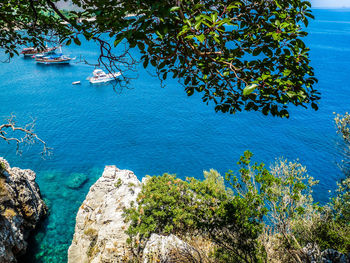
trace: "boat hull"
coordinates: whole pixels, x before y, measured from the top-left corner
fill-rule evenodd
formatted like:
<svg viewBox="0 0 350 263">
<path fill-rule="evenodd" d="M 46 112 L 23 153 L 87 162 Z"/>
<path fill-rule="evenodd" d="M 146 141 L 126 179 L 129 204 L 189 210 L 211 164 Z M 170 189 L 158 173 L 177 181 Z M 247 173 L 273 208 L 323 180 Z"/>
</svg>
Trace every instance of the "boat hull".
<svg viewBox="0 0 350 263">
<path fill-rule="evenodd" d="M 54 54 L 56 49 L 58 48 L 56 47 L 52 47 L 54 48 L 49 48 L 42 50 L 34 49 L 24 50 L 20 53 L 24 56 L 27 57 L 32 57 L 38 54 L 43 54 L 47 55 Z"/>
<path fill-rule="evenodd" d="M 36 60 L 37 63 L 49 65 L 47 64 L 69 64 L 70 62 L 70 60 L 64 61 L 46 61 Z"/>
<path fill-rule="evenodd" d="M 90 83 L 93 84 L 105 83 L 116 80 L 116 78 L 120 76 L 122 74 L 118 73 L 110 73 L 106 76 L 108 77 L 100 78 L 93 77 L 89 78 Z"/>
<path fill-rule="evenodd" d="M 92 79 L 88 80 L 91 82 L 89 83 L 95 84 L 104 83 L 116 80 L 113 78 L 110 79 L 98 80 L 90 80 Z"/>
<path fill-rule="evenodd" d="M 37 53 L 23 53 L 21 54 L 25 57 L 31 57 Z"/>
</svg>

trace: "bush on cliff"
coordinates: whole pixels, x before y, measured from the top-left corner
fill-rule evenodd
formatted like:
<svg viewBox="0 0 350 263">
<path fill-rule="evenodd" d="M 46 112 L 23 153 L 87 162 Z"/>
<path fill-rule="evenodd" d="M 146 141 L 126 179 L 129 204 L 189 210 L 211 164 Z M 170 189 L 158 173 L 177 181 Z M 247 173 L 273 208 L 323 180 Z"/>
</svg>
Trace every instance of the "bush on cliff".
<svg viewBox="0 0 350 263">
<path fill-rule="evenodd" d="M 346 177 L 350 177 L 350 115 L 347 111 L 344 115 L 338 114 L 337 114 L 335 118 L 335 122 L 337 130 L 337 133 L 341 136 L 342 142 L 339 144 L 341 148 L 341 154 L 342 152 L 344 158 L 341 163 L 340 166 L 346 176 Z"/>
<path fill-rule="evenodd" d="M 247 150 L 238 162 L 240 168 L 237 172 L 229 171 L 224 178 L 217 171 L 204 172 L 205 179 L 203 181 L 192 178 L 182 180 L 173 175 L 165 174 L 161 176 L 149 177 L 138 197 L 138 207 L 134 206 L 125 211 L 126 220 L 130 221 L 130 226 L 127 232 L 130 237 L 129 241 L 137 255 L 141 255 L 144 246 L 151 233 L 167 235 L 171 233 L 185 239 L 189 237 L 200 236 L 211 242 L 212 246 L 211 253 L 204 256 L 211 262 L 264 262 L 274 260 L 278 262 L 301 262 L 308 257 L 302 248 L 309 244 L 316 244 L 320 249 L 333 248 L 343 252 L 349 252 L 349 202 L 349 188 L 348 181 L 344 181 L 338 191 L 338 195 L 328 204 L 322 207 L 314 202 L 312 196 L 312 188 L 317 182 L 307 174 L 306 168 L 296 162 L 288 162 L 282 159 L 277 161 L 275 165 L 268 170 L 264 164 L 251 163 L 252 154 Z"/>
<path fill-rule="evenodd" d="M 193 178 L 188 178 L 184 181 L 177 178 L 173 175 L 165 174 L 161 176 L 151 177 L 143 187 L 138 199 L 138 206 L 126 210 L 126 218 L 131 221 L 128 233 L 133 244 L 141 251 L 147 239 L 151 233 L 166 234 L 173 233 L 180 236 L 193 235 L 200 235 L 210 239 L 224 255 L 229 255 L 233 261 L 250 262 L 258 262 L 265 256 L 259 252 L 261 247 L 258 238 L 263 228 L 262 220 L 267 211 L 264 207 L 264 198 L 266 194 L 263 190 L 258 192 L 254 186 L 255 181 L 266 183 L 273 179 L 262 165 L 251 167 L 256 173 L 254 174 L 248 170 L 251 155 L 248 151 L 241 159 L 239 163 L 242 165 L 241 174 L 244 174 L 240 183 L 233 177 L 229 180 L 233 188 L 226 188 L 223 177 L 214 170 L 205 173 L 205 180 L 201 181 Z"/>
</svg>

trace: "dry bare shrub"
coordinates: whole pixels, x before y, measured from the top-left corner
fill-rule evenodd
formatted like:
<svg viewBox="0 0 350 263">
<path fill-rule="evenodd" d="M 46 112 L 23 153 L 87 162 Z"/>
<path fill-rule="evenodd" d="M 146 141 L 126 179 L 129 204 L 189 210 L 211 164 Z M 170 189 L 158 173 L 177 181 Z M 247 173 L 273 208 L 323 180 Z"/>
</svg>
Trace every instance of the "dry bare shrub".
<svg viewBox="0 0 350 263">
<path fill-rule="evenodd" d="M 181 248 L 171 251 L 171 258 L 173 258 L 174 262 L 179 263 L 191 262 L 192 263 L 212 263 L 216 262 L 214 256 L 215 248 L 215 244 L 208 238 L 198 235 L 196 236 L 189 236 L 181 238 L 190 246 L 185 248 Z"/>
</svg>

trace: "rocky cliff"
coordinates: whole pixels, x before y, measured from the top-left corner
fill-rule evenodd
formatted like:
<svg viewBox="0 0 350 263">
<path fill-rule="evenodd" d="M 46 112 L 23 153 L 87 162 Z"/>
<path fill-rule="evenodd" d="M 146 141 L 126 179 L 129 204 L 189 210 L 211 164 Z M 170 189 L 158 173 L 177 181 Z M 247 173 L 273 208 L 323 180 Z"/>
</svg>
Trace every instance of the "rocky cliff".
<svg viewBox="0 0 350 263">
<path fill-rule="evenodd" d="M 102 176 L 91 188 L 85 200 L 81 206 L 77 214 L 75 232 L 73 240 L 68 252 L 68 263 L 103 263 L 130 262 L 130 252 L 126 242 L 128 237 L 125 232 L 129 226 L 124 220 L 123 215 L 124 208 L 129 207 L 133 202 L 136 206 L 137 195 L 140 193 L 142 185 L 147 182 L 147 177 L 140 182 L 132 171 L 125 170 L 121 170 L 113 166 L 106 166 Z M 212 243 L 200 237 L 196 237 L 198 242 L 193 244 L 189 241 L 193 246 L 173 235 L 164 236 L 153 233 L 147 241 L 143 250 L 138 256 L 142 257 L 137 262 L 147 263 L 158 262 L 203 262 L 203 258 L 210 254 L 212 250 Z M 311 244 L 302 249 L 305 256 L 301 262 L 344 263 L 350 263 L 350 257 L 331 249 L 327 249 L 323 252 L 316 246 Z"/>
<path fill-rule="evenodd" d="M 131 202 L 135 202 L 137 196 L 141 189 L 141 184 L 133 172 L 126 170 L 121 170 L 113 166 L 106 166 L 102 176 L 98 180 L 91 188 L 85 200 L 79 209 L 76 219 L 75 234 L 71 245 L 68 252 L 68 262 L 73 263 L 80 263 L 90 262 L 94 263 L 103 262 L 124 262 L 124 259 L 128 257 L 127 253 L 126 244 L 127 235 L 124 233 L 128 226 L 124 223 L 123 214 L 123 209 L 130 206 Z"/>
<path fill-rule="evenodd" d="M 77 214 L 75 232 L 73 240 L 68 252 L 68 263 L 75 263 L 128 262 L 130 255 L 126 241 L 128 237 L 125 232 L 129 225 L 124 222 L 123 213 L 124 208 L 129 207 L 133 201 L 136 205 L 137 196 L 141 190 L 141 185 L 147 181 L 145 177 L 142 183 L 136 177 L 133 172 L 126 170 L 120 170 L 114 166 L 106 166 L 102 176 L 98 180 L 91 188 Z M 162 260 L 169 259 L 171 253 L 175 250 L 192 251 L 192 248 L 174 235 L 166 236 L 161 236 L 156 234 L 152 234 L 145 247 L 141 261 L 145 263 L 156 262 L 163 262 Z"/>
<path fill-rule="evenodd" d="M 17 168 L 11 168 L 7 161 L 0 157 L 0 263 L 8 263 L 17 262 L 16 258 L 24 254 L 26 250 L 27 246 L 26 240 L 32 230 L 36 227 L 40 220 L 47 212 L 47 208 L 44 202 L 41 198 L 40 191 L 35 181 L 36 175 L 32 170 L 24 170 Z"/>
</svg>

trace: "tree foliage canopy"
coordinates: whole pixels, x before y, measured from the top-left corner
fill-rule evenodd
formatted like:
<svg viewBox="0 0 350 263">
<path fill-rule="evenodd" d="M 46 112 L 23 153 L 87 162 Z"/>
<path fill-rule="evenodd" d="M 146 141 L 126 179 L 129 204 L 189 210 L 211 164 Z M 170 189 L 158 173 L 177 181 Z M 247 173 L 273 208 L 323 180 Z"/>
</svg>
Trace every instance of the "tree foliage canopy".
<svg viewBox="0 0 350 263">
<path fill-rule="evenodd" d="M 313 69 L 310 65 L 309 50 L 301 39 L 308 34 L 302 28 L 308 25 L 308 19 L 313 17 L 310 10 L 310 1 L 296 0 L 237 0 L 233 1 L 193 0 L 140 1 L 136 0 L 123 1 L 119 0 L 71 0 L 77 7 L 77 11 L 71 11 L 69 17 L 55 7 L 56 0 L 31 0 L 27 1 L 7 0 L 1 2 L 0 31 L 0 46 L 13 54 L 18 44 L 43 43 L 43 36 L 53 29 L 61 37 L 61 41 L 68 44 L 73 41 L 79 45 L 79 36 L 83 35 L 88 40 L 96 41 L 101 47 L 100 63 L 109 60 L 108 66 L 116 67 L 122 56 L 113 55 L 113 46 L 127 42 L 130 48 L 138 48 L 142 55 L 141 59 L 144 67 L 154 66 L 161 81 L 171 77 L 178 79 L 189 96 L 196 92 L 202 93 L 203 102 L 214 102 L 216 111 L 235 113 L 244 110 L 262 111 L 264 115 L 271 114 L 275 116 L 289 117 L 288 108 L 290 104 L 317 109 L 318 92 L 312 87 L 317 81 L 314 77 Z M 110 40 L 106 41 L 101 38 L 101 33 L 108 33 Z M 15 30 L 23 29 L 27 34 Z"/>
</svg>

